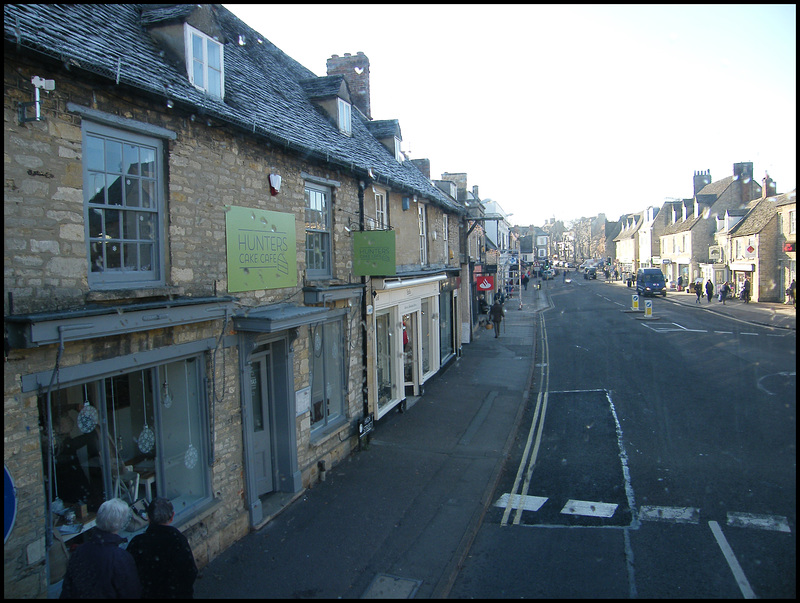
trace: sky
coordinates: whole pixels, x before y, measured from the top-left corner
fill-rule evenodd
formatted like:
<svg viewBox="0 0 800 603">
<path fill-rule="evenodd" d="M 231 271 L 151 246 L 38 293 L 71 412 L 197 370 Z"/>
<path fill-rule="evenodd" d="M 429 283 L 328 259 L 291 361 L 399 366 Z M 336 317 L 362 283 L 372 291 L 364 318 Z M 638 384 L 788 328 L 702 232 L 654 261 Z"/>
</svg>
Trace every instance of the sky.
<svg viewBox="0 0 800 603">
<path fill-rule="evenodd" d="M 370 100 L 373 119 L 399 119 L 404 149 L 412 159 L 429 158 L 433 180 L 448 172 L 466 172 L 470 191 L 477 184 L 480 198 L 497 202 L 512 224 L 540 226 L 552 218 L 567 222 L 604 213 L 609 220 L 653 206 L 660 207 L 667 198 L 691 198 L 694 172 L 709 170 L 713 182 L 732 175 L 734 162 L 752 162 L 759 185 L 767 171 L 781 194 L 796 189 L 796 5 L 617 5 L 355 4 L 225 5 L 229 10 L 295 60 L 319 76 L 326 76 L 326 60 L 334 54 L 365 52 L 370 64 Z"/>
</svg>

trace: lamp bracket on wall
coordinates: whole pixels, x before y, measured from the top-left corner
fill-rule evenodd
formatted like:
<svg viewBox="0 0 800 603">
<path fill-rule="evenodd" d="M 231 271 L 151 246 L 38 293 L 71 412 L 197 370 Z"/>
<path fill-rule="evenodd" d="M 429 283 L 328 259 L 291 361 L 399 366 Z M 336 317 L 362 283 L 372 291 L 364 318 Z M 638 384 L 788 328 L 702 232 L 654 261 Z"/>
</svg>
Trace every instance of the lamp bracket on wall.
<svg viewBox="0 0 800 603">
<path fill-rule="evenodd" d="M 42 121 L 41 108 L 40 90 L 43 89 L 48 93 L 56 88 L 54 80 L 43 79 L 38 76 L 33 76 L 30 81 L 34 87 L 34 100 L 30 102 L 26 102 L 18 103 L 18 117 L 20 125 L 32 121 Z M 34 107 L 34 115 L 29 117 L 27 111 L 29 107 Z"/>
</svg>

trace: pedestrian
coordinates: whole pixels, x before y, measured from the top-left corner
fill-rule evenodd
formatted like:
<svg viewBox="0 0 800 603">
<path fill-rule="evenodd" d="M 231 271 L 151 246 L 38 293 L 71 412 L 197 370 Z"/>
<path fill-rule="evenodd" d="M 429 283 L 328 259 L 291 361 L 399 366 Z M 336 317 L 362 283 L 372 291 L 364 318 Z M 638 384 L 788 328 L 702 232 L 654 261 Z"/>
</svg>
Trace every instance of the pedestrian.
<svg viewBox="0 0 800 603">
<path fill-rule="evenodd" d="M 795 291 L 796 287 L 795 280 L 793 278 L 790 284 L 786 291 L 787 299 L 787 304 L 795 305 Z"/>
<path fill-rule="evenodd" d="M 719 294 L 719 299 L 725 306 L 725 301 L 731 289 L 730 285 L 726 280 L 720 289 Z"/>
<path fill-rule="evenodd" d="M 522 284 L 524 288 L 524 290 L 527 290 L 527 288 L 529 281 L 529 277 L 527 273 L 522 277 Z"/>
<path fill-rule="evenodd" d="M 118 497 L 101 504 L 97 511 L 95 525 L 87 534 L 87 540 L 74 551 L 68 563 L 60 597 L 61 599 L 86 598 L 101 598 L 105 599 L 126 598 L 141 598 L 141 586 L 135 562 L 130 553 L 119 546 L 127 540 L 117 534 L 130 522 L 131 512 L 127 503 Z"/>
<path fill-rule="evenodd" d="M 698 304 L 702 303 L 700 302 L 702 295 L 702 287 L 700 282 L 699 280 L 694 283 L 694 288 L 696 295 L 696 303 Z"/>
<path fill-rule="evenodd" d="M 127 549 L 132 555 L 139 573 L 142 589 L 142 599 L 158 599 L 193 598 L 193 586 L 198 572 L 193 554 L 187 539 L 178 529 L 170 525 L 175 517 L 172 503 L 167 498 L 155 497 L 147 507 L 149 526 L 146 531 L 133 538 Z"/>
<path fill-rule="evenodd" d="M 711 299 L 713 297 L 714 289 L 713 283 L 712 283 L 711 279 L 708 279 L 705 285 L 705 290 L 708 302 L 709 304 Z"/>
<path fill-rule="evenodd" d="M 504 315 L 504 310 L 503 306 L 498 299 L 496 299 L 490 310 L 490 317 L 494 326 L 495 333 L 495 337 L 498 338 L 499 336 L 500 324 L 503 319 Z"/>
<path fill-rule="evenodd" d="M 750 299 L 750 282 L 748 277 L 745 277 L 742 287 L 742 299 L 745 303 L 749 303 Z"/>
</svg>

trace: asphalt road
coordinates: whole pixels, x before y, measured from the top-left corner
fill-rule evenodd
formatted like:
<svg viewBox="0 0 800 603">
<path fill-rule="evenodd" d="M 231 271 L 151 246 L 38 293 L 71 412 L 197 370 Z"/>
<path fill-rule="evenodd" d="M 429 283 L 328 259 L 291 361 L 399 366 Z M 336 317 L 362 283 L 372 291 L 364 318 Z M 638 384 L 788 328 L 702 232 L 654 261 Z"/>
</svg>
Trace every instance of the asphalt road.
<svg viewBox="0 0 800 603">
<path fill-rule="evenodd" d="M 652 319 L 629 311 L 632 290 L 593 280 L 567 283 L 557 278 L 542 289 L 550 307 L 537 314 L 537 347 L 535 379 L 519 432 L 483 523 L 448 596 L 452 598 L 517 597 L 656 598 L 687 597 L 710 598 L 794 598 L 796 594 L 796 332 L 755 325 L 659 298 L 652 299 Z"/>
</svg>

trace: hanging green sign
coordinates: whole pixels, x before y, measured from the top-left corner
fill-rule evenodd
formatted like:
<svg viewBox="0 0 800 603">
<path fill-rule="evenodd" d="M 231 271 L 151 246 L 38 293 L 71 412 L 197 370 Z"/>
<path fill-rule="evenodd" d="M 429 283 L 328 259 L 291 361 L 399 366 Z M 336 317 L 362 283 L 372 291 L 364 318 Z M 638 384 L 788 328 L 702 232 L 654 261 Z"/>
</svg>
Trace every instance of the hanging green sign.
<svg viewBox="0 0 800 603">
<path fill-rule="evenodd" d="M 291 214 L 234 206 L 226 206 L 226 237 L 228 281 L 228 292 L 235 292 L 292 287 L 297 286 L 296 242 L 295 215 Z"/>
<path fill-rule="evenodd" d="M 361 231 L 353 232 L 354 255 L 353 272 L 355 276 L 396 275 L 396 264 L 395 255 L 396 247 L 395 232 L 391 230 L 376 230 L 374 231 Z"/>
</svg>

